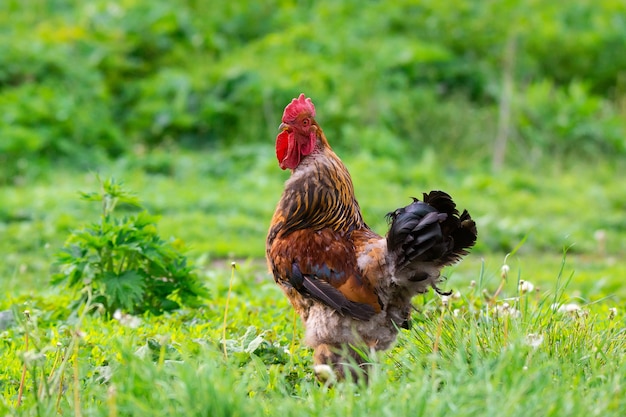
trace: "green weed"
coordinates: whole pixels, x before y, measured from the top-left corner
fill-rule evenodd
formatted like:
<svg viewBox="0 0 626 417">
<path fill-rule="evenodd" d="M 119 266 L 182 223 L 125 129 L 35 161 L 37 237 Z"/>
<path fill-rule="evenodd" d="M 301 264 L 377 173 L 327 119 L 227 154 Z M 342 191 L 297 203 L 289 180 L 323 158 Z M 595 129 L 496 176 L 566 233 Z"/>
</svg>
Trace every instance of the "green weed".
<svg viewBox="0 0 626 417">
<path fill-rule="evenodd" d="M 77 289 L 80 295 L 73 308 L 78 309 L 93 296 L 94 303 L 100 306 L 108 318 L 118 310 L 135 314 L 147 312 L 158 314 L 179 308 L 183 305 L 200 307 L 202 298 L 209 294 L 199 281 L 194 268 L 180 252 L 181 244 L 169 243 L 160 238 L 156 229 L 156 219 L 140 206 L 138 198 L 125 190 L 121 183 L 111 179 L 101 181 L 101 192 L 82 193 L 83 201 L 101 203 L 102 211 L 98 221 L 77 230 L 69 236 L 63 249 L 56 257 L 61 271 L 53 276 L 53 285 L 66 284 L 68 288 Z M 113 212 L 122 205 L 130 206 L 141 211 L 136 214 L 120 217 Z"/>
</svg>

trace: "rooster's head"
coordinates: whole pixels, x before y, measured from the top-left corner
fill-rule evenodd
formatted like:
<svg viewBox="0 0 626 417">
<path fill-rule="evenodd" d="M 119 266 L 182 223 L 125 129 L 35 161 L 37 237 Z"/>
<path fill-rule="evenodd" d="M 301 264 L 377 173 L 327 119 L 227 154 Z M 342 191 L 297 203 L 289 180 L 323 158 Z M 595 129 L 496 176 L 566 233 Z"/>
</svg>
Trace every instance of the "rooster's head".
<svg viewBox="0 0 626 417">
<path fill-rule="evenodd" d="M 311 154 L 316 146 L 319 127 L 314 119 L 315 115 L 315 108 L 310 98 L 306 98 L 303 93 L 296 99 L 294 98 L 286 107 L 284 111 L 281 124 L 279 128 L 281 131 L 277 137 L 276 142 L 276 153 L 279 164 L 282 169 L 295 169 L 299 164 L 302 157 Z"/>
</svg>

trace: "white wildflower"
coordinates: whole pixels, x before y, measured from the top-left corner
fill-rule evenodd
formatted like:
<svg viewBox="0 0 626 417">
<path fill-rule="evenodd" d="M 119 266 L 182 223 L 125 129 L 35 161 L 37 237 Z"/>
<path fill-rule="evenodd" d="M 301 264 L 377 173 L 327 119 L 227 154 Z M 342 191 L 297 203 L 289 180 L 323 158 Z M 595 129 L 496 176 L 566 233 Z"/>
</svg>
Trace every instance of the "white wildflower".
<svg viewBox="0 0 626 417">
<path fill-rule="evenodd" d="M 138 328 L 141 324 L 141 318 L 128 314 L 124 313 L 119 309 L 114 312 L 113 317 L 115 319 L 122 325 L 126 327 L 133 328 Z"/>
<path fill-rule="evenodd" d="M 470 287 L 472 288 L 476 287 L 477 284 L 475 280 L 471 280 L 470 283 Z"/>
<path fill-rule="evenodd" d="M 534 290 L 534 286 L 531 282 L 523 280 L 519 280 L 519 292 L 522 294 L 530 293 Z"/>
<path fill-rule="evenodd" d="M 572 316 L 581 317 L 585 317 L 589 315 L 588 311 L 581 308 L 582 307 L 575 303 L 567 303 L 565 304 L 552 304 L 552 309 L 562 314 L 568 314 Z"/>
<path fill-rule="evenodd" d="M 608 315 L 609 320 L 613 320 L 616 317 L 617 313 L 617 308 L 613 307 L 609 309 L 609 317 Z"/>
<path fill-rule="evenodd" d="M 515 308 L 511 306 L 506 302 L 503 303 L 498 305 L 494 308 L 493 313 L 497 316 L 501 316 L 503 317 L 508 316 L 512 318 L 517 318 L 521 316 L 521 312 Z"/>
<path fill-rule="evenodd" d="M 450 296 L 444 295 L 442 296 L 441 297 L 441 301 L 443 306 L 446 307 L 449 305 L 450 301 Z"/>
<path fill-rule="evenodd" d="M 577 312 L 581 310 L 581 308 L 578 304 L 574 303 L 568 303 L 566 304 L 558 305 L 556 306 L 556 310 L 561 313 L 572 313 Z M 553 307 L 554 309 L 554 304 Z"/>
<path fill-rule="evenodd" d="M 544 338 L 543 335 L 539 334 L 529 333 L 526 337 L 525 341 L 527 345 L 532 346 L 530 347 L 536 348 L 540 346 L 543 342 Z"/>
<path fill-rule="evenodd" d="M 510 268 L 508 264 L 503 264 L 501 268 L 501 277 L 502 279 L 506 279 L 510 270 Z"/>
</svg>

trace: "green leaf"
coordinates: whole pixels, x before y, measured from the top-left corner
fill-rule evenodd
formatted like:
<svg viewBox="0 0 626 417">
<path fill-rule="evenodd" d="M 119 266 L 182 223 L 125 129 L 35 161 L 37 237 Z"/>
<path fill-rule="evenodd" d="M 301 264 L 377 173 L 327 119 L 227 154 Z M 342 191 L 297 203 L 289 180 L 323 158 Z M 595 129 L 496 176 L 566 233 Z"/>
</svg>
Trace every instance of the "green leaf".
<svg viewBox="0 0 626 417">
<path fill-rule="evenodd" d="M 85 201 L 92 202 L 101 202 L 102 198 L 101 194 L 94 192 L 90 193 L 82 192 L 79 191 L 80 198 Z"/>
<path fill-rule="evenodd" d="M 138 271 L 129 270 L 119 274 L 120 275 L 110 272 L 105 273 L 101 278 L 104 289 L 103 289 L 108 301 L 108 308 L 109 312 L 113 312 L 116 308 L 120 308 L 125 311 L 130 312 L 134 312 L 135 306 L 140 305 L 145 292 L 145 286 L 144 279 Z"/>
</svg>

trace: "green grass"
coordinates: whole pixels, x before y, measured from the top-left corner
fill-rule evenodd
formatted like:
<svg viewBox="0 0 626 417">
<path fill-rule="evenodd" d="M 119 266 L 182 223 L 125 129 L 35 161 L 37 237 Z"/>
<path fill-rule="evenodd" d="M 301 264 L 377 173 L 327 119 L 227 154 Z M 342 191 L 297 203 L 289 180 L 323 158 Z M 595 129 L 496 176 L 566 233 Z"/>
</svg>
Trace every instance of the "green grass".
<svg viewBox="0 0 626 417">
<path fill-rule="evenodd" d="M 440 298 L 431 294 L 415 299 L 418 310 L 412 330 L 402 332 L 396 349 L 380 354 L 369 386 L 342 384 L 332 388 L 320 387 L 310 375 L 310 353 L 299 344 L 300 324 L 294 325 L 292 310 L 276 286 L 268 280 L 259 281 L 257 264 L 241 265 L 235 275 L 226 330 L 228 351 L 225 357 L 222 351 L 222 323 L 230 273 L 228 266 L 211 270 L 206 279 L 216 297 L 203 308 L 159 317 L 141 317 L 135 328 L 123 320 L 108 322 L 97 316 L 72 317 L 61 307 L 68 297 L 19 298 L 19 313 L 28 308 L 31 320 L 2 333 L 4 370 L 0 385 L 4 395 L 2 412 L 17 415 L 53 415 L 57 407 L 62 415 L 72 415 L 79 407 L 83 415 L 328 415 L 332 416 L 355 415 L 512 415 L 622 415 L 626 402 L 621 394 L 626 382 L 626 344 L 623 314 L 609 320 L 608 302 L 585 306 L 572 314 L 555 312 L 550 306 L 555 302 L 563 302 L 570 289 L 563 287 L 569 276 L 554 274 L 552 286 L 517 298 L 515 277 L 505 285 L 505 297 L 489 302 L 482 296 L 481 285 L 493 292 L 497 283 L 477 274 L 475 287 L 457 280 L 460 297 L 453 297 L 444 308 Z M 26 389 L 21 408 L 14 408 L 25 349 L 25 329 L 31 341 L 27 364 Z M 505 302 L 521 312 L 521 316 L 496 312 Z M 63 354 L 71 356 L 64 370 L 56 358 Z M 37 386 L 49 378 L 51 383 L 36 398 Z"/>
<path fill-rule="evenodd" d="M 623 415 L 626 408 L 623 392 L 626 385 L 626 324 L 622 308 L 626 295 L 622 282 L 626 269 L 619 261 L 624 252 L 624 230 L 619 221 L 624 204 L 618 164 L 549 167 L 538 171 L 507 170 L 495 177 L 479 167 L 469 170 L 426 153 L 413 166 L 375 159 L 365 152 L 343 158 L 353 173 L 358 196 L 369 224 L 384 233 L 384 214 L 425 189 L 444 188 L 479 221 L 479 246 L 461 264 L 446 270 L 446 288 L 459 293 L 443 308 L 441 299 L 433 293 L 415 298 L 414 328 L 401 332 L 396 348 L 380 354 L 369 386 L 343 384 L 330 388 L 321 386 L 311 377 L 311 352 L 301 344 L 302 327 L 262 261 L 266 228 L 286 175 L 278 169 L 270 147 L 251 146 L 205 153 L 168 153 L 123 159 L 99 169 L 101 176 L 115 175 L 135 191 L 150 211 L 161 216 L 158 225 L 161 237 L 184 240 L 212 297 L 199 309 L 186 309 L 158 317 L 146 316 L 108 321 L 97 315 L 76 315 L 69 309 L 72 293 L 48 285 L 55 255 L 72 229 L 97 219 L 98 210 L 79 200 L 77 192 L 97 189 L 95 174 L 64 169 L 52 170 L 44 180 L 0 188 L 3 263 L 0 267 L 4 290 L 0 310 L 13 309 L 19 323 L 1 332 L 0 412 L 9 415 L 73 415 L 79 411 L 84 415 L 342 415 L 547 415 Z M 238 259 L 226 321 L 226 357 L 223 351 L 223 324 L 231 273 L 230 260 Z M 505 255 L 525 240 L 519 249 L 505 260 L 511 269 L 495 301 L 487 298 L 498 292 Z M 553 310 L 554 303 L 575 303 L 581 308 L 571 314 Z M 536 288 L 531 294 L 518 294 L 518 279 L 532 282 Z M 22 405 L 16 407 L 24 363 L 26 368 Z M 593 236 L 602 229 L 607 237 L 599 243 Z M 23 319 L 28 309 L 31 321 Z"/>
</svg>

